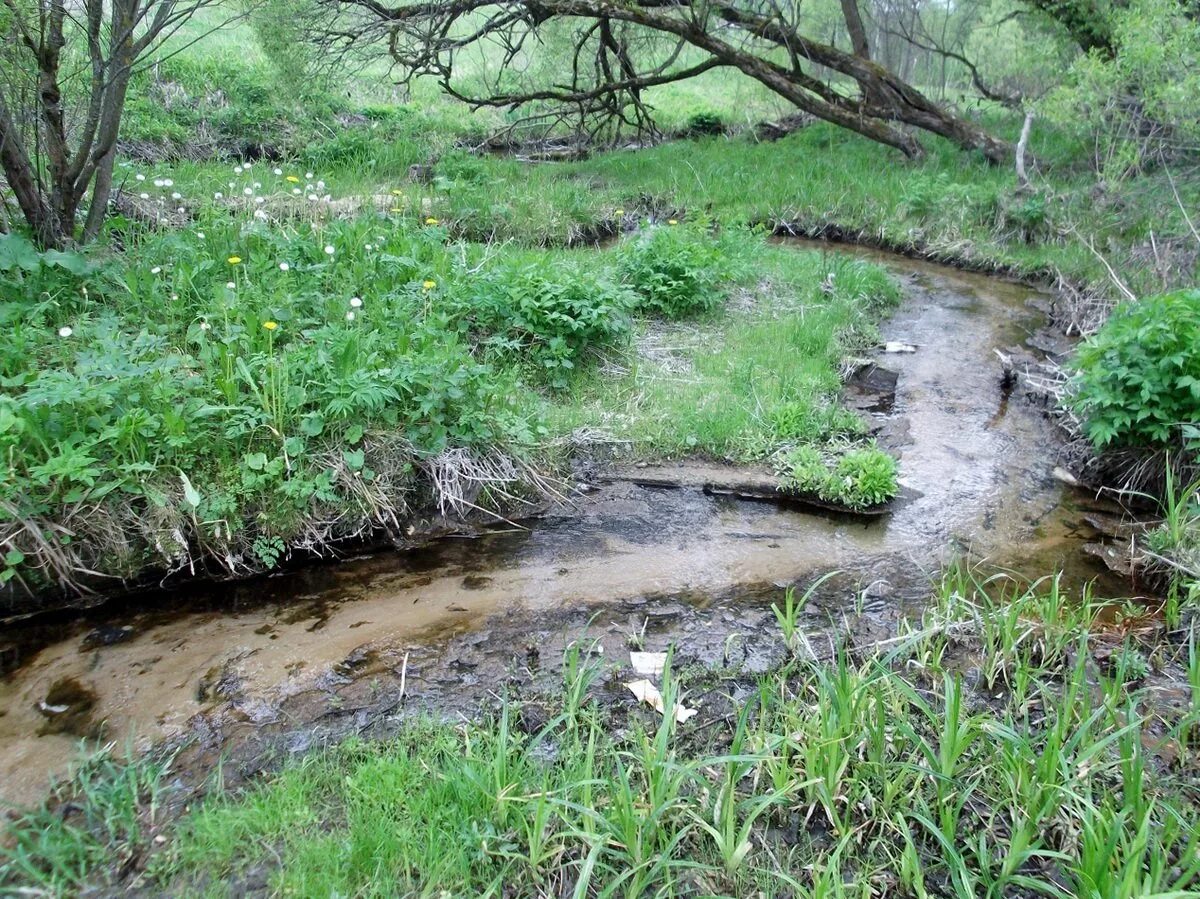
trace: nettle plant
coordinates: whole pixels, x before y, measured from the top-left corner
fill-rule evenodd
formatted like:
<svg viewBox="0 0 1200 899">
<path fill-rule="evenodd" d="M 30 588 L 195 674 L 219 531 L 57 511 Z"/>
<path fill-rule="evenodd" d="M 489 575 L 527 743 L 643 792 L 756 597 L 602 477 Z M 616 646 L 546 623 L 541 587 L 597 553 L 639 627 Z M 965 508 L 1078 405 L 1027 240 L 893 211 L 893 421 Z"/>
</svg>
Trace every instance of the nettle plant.
<svg viewBox="0 0 1200 899">
<path fill-rule="evenodd" d="M 621 244 L 617 251 L 619 276 L 638 296 L 638 311 L 670 319 L 676 319 L 711 311 L 726 297 L 721 287 L 743 275 L 746 241 L 754 239 L 751 233 L 734 229 L 716 230 L 704 220 L 684 223 L 671 219 L 664 224 L 651 226 Z"/>
<path fill-rule="evenodd" d="M 1078 348 L 1073 361 L 1075 371 L 1068 402 L 1083 422 L 1085 431 L 1097 448 L 1124 447 L 1177 447 L 1182 439 L 1194 450 L 1200 450 L 1200 289 L 1194 288 L 1120 304 L 1102 328 Z"/>
</svg>

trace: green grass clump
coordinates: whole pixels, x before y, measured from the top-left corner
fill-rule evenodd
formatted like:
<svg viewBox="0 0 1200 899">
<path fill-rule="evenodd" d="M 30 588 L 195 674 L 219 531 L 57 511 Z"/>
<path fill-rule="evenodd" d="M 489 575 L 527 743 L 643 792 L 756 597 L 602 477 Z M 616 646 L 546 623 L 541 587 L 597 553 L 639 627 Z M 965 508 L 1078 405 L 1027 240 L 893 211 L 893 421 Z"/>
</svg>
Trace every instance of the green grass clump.
<svg viewBox="0 0 1200 899">
<path fill-rule="evenodd" d="M 1086 433 L 1098 448 L 1113 446 L 1142 446 L 1171 448 L 1185 442 L 1200 448 L 1200 311 L 1200 290 L 1188 289 L 1118 305 L 1102 328 L 1077 349 L 1072 363 L 1076 371 L 1069 403 L 1083 420 Z"/>
<path fill-rule="evenodd" d="M 851 448 L 830 461 L 827 455 L 812 445 L 802 445 L 784 452 L 777 463 L 783 489 L 803 495 L 815 496 L 825 501 L 844 505 L 852 509 L 864 509 L 880 505 L 895 497 L 899 490 L 896 459 L 874 445 Z"/>
<path fill-rule="evenodd" d="M 1155 660 L 1177 657 L 1200 685 L 1196 650 L 1158 637 L 1152 645 L 1125 643 L 1105 654 L 1100 602 L 1067 594 L 1053 577 L 1024 590 L 959 569 L 948 573 L 928 610 L 876 649 L 841 646 L 825 659 L 796 658 L 798 612 L 808 597 L 779 608 L 785 661 L 729 699 L 710 673 L 665 671 L 660 685 L 665 707 L 700 706 L 700 718 L 678 725 L 674 716 L 597 700 L 601 671 L 575 647 L 566 654 L 562 692 L 540 699 L 551 719 L 522 729 L 516 705 L 470 724 L 410 723 L 398 737 L 373 744 L 355 740 L 294 762 L 235 793 L 216 792 L 180 820 L 131 829 L 124 798 L 110 827 L 108 792 L 90 785 L 70 808 L 29 814 L 12 824 L 0 860 L 0 884 L 54 891 L 128 884 L 130 873 L 100 851 L 114 833 L 121 838 L 141 888 L 174 894 L 237 895 L 245 882 L 266 877 L 268 890 L 278 895 L 683 895 L 702 885 L 706 895 L 861 895 L 852 883 L 888 884 L 896 894 L 918 896 L 1046 895 L 1123 897 L 1193 895 L 1200 882 L 1200 784 L 1189 767 L 1162 763 L 1159 752 L 1194 743 L 1200 720 L 1200 687 L 1183 707 L 1155 702 Z M 162 795 L 160 773 L 133 792 L 143 815 Z M 165 838 L 152 854 L 151 831 Z"/>
</svg>

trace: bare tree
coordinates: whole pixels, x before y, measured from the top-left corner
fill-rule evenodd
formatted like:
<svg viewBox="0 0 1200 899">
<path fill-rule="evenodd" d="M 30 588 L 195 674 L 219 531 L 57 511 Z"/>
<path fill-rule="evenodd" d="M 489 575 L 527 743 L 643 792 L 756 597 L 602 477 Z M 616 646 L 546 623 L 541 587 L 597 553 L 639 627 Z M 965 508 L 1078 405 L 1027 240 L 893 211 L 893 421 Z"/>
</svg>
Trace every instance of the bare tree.
<svg viewBox="0 0 1200 899">
<path fill-rule="evenodd" d="M 0 19 L 9 32 L 0 42 L 0 167 L 25 219 L 42 246 L 58 248 L 77 240 L 89 240 L 97 234 L 104 219 L 112 188 L 115 151 L 126 97 L 135 67 L 202 7 L 217 0 L 2 0 Z M 78 221 L 90 192 L 86 218 L 81 231 Z"/>
<path fill-rule="evenodd" d="M 940 135 L 995 162 L 1012 160 L 1011 148 L 975 123 L 933 100 L 873 59 L 856 0 L 842 0 L 841 9 L 851 46 L 844 49 L 805 33 L 799 0 L 444 0 L 440 2 L 403 2 L 392 7 L 379 0 L 322 0 L 324 15 L 321 31 L 326 43 L 352 53 L 371 40 L 386 41 L 389 53 L 407 78 L 433 74 L 447 92 L 473 105 L 518 108 L 534 103 L 571 111 L 594 130 L 613 122 L 643 129 L 653 119 L 643 96 L 646 88 L 687 79 L 714 68 L 736 69 L 808 113 L 919 158 L 924 151 L 910 128 Z M 515 78 L 510 70 L 545 48 L 545 33 L 558 22 L 573 25 L 570 54 L 547 84 L 528 85 Z M 499 70 L 473 87 L 457 73 L 456 64 L 472 50 L 486 47 L 501 58 Z"/>
</svg>

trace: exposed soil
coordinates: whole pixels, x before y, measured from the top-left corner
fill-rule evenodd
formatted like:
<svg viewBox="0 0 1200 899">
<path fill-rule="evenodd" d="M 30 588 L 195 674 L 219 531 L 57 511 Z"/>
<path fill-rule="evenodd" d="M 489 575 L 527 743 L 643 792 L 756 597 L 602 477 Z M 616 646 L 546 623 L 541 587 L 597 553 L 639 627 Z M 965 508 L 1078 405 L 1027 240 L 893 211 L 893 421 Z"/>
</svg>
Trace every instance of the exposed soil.
<svg viewBox="0 0 1200 899">
<path fill-rule="evenodd" d="M 782 652 L 770 607 L 787 584 L 806 584 L 824 571 L 840 570 L 805 612 L 815 648 L 832 620 L 865 639 L 889 633 L 900 613 L 924 601 L 937 568 L 963 552 L 1035 577 L 1062 567 L 1070 583 L 1100 578 L 1099 592 L 1128 593 L 1130 588 L 1080 549 L 1100 534 L 1088 521 L 1097 504 L 1055 479 L 1055 427 L 1008 382 L 993 349 L 1030 359 L 1025 340 L 1039 325 L 1046 296 L 1026 286 L 869 251 L 855 251 L 893 268 L 904 279 L 907 301 L 885 328 L 889 340 L 915 351 L 877 354 L 872 364 L 896 377 L 869 376 L 852 388 L 882 443 L 898 454 L 905 496 L 884 515 L 871 518 L 830 515 L 703 490 L 719 479 L 746 484 L 762 473 L 685 465 L 674 469 L 675 490 L 625 472 L 585 471 L 586 489 L 527 528 L 505 528 L 473 538 L 447 537 L 417 551 L 384 553 L 240 584 L 188 588 L 166 597 L 147 596 L 76 620 L 11 627 L 0 650 L 13 669 L 0 683 L 0 798 L 21 802 L 34 801 L 76 753 L 79 735 L 130 742 L 140 749 L 167 740 L 185 747 L 177 768 L 194 784 L 224 756 L 226 776 L 249 774 L 275 759 L 354 732 L 384 733 L 411 711 L 466 712 L 505 688 L 529 689 L 554 683 L 564 645 L 587 635 L 611 658 L 638 644 L 654 651 L 676 643 L 684 660 L 764 671 Z"/>
</svg>

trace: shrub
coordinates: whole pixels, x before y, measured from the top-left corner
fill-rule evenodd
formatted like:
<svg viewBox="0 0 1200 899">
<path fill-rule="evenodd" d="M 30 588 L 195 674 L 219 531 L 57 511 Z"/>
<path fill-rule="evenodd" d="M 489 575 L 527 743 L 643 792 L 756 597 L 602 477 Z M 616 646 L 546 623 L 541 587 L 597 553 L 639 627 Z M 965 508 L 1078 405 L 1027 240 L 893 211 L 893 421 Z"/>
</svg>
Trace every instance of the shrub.
<svg viewBox="0 0 1200 899">
<path fill-rule="evenodd" d="M 1071 385 L 1070 405 L 1083 421 L 1086 432 L 1097 448 L 1116 446 L 1170 447 L 1191 431 L 1194 444 L 1194 425 L 1200 421 L 1200 289 L 1189 289 L 1119 305 L 1104 326 L 1077 349 L 1073 364 L 1076 372 Z"/>
<path fill-rule="evenodd" d="M 650 227 L 622 245 L 617 252 L 621 278 L 637 293 L 639 310 L 671 319 L 677 319 L 712 310 L 724 299 L 721 288 L 740 274 L 738 258 L 744 236 L 730 231 L 715 233 L 703 222 L 692 224 L 669 224 Z"/>
</svg>

